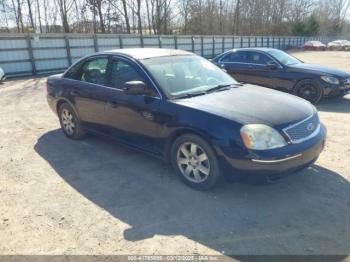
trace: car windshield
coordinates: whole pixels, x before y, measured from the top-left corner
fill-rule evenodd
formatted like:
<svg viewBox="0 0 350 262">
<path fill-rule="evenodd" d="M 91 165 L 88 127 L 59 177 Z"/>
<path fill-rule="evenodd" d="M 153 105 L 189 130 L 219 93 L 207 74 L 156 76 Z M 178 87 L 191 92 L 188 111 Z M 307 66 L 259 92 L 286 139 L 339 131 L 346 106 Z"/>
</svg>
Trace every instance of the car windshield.
<svg viewBox="0 0 350 262">
<path fill-rule="evenodd" d="M 182 96 L 188 94 L 202 93 L 214 88 L 222 86 L 238 84 L 234 79 L 209 61 L 201 57 L 192 55 L 186 55 L 182 56 L 176 56 L 160 57 L 141 60 L 142 63 L 155 79 L 164 91 L 173 97 Z"/>
<path fill-rule="evenodd" d="M 284 65 L 288 65 L 302 63 L 301 61 L 294 57 L 280 50 L 269 50 L 268 53 L 272 56 L 279 62 Z"/>
</svg>

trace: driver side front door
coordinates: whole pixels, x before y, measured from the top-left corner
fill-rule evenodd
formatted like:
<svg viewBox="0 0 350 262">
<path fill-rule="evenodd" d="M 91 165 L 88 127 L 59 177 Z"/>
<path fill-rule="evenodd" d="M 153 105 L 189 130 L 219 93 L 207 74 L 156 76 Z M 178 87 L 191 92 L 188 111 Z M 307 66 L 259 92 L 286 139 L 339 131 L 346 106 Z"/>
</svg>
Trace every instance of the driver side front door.
<svg viewBox="0 0 350 262">
<path fill-rule="evenodd" d="M 108 100 L 105 106 L 105 114 L 106 124 L 108 128 L 109 134 L 127 144 L 140 149 L 152 152 L 155 150 L 155 142 L 159 129 L 159 105 L 161 100 L 160 96 L 154 88 L 152 84 L 143 71 L 133 62 L 129 61 L 124 58 L 114 57 L 111 62 L 110 76 L 109 83 L 110 87 Z M 130 81 L 143 81 L 151 91 L 151 95 L 129 95 L 124 93 L 124 84 Z"/>
</svg>

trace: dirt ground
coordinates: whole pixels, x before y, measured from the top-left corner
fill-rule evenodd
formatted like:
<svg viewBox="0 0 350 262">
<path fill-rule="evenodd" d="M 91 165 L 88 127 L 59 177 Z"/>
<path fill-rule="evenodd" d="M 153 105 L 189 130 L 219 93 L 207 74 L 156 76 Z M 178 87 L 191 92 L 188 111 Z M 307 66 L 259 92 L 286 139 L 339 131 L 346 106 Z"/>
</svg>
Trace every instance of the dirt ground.
<svg viewBox="0 0 350 262">
<path fill-rule="evenodd" d="M 178 180 L 171 167 L 152 157 L 133 151 L 107 140 L 91 136 L 81 141 L 69 141 L 60 130 L 57 118 L 49 109 L 46 102 L 45 78 L 10 80 L 0 86 L 0 254 L 214 254 L 350 254 L 350 95 L 344 98 L 323 101 L 318 107 L 321 119 L 328 129 L 328 139 L 325 150 L 316 163 L 309 169 L 271 185 L 252 185 L 241 183 L 228 183 L 208 192 L 198 192 L 187 187 Z M 299 52 L 295 55 L 304 61 L 333 66 L 350 72 L 350 52 Z"/>
</svg>

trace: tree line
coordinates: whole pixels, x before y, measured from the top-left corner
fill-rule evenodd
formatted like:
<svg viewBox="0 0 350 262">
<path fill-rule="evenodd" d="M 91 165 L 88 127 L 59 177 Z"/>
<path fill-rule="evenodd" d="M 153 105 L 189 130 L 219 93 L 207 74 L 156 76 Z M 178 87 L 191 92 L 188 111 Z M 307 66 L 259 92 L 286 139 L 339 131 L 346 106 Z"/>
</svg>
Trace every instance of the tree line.
<svg viewBox="0 0 350 262">
<path fill-rule="evenodd" d="M 0 32 L 24 33 L 28 32 L 45 33 L 104 33 L 169 34 L 204 34 L 257 35 L 297 35 L 308 36 L 325 35 L 329 36 L 344 35 L 350 35 L 349 22 L 346 18 L 349 10 L 350 0 L 214 0 L 0 0 Z"/>
</svg>

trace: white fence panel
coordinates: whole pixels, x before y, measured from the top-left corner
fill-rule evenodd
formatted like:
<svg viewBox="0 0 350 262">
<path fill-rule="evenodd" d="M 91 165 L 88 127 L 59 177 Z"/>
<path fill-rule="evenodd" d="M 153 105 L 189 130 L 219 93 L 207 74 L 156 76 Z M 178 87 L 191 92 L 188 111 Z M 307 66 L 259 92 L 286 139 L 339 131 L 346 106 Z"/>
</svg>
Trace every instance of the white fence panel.
<svg viewBox="0 0 350 262">
<path fill-rule="evenodd" d="M 32 47 L 35 48 L 46 48 L 61 47 L 65 47 L 65 43 L 64 39 L 52 39 L 36 37 L 31 41 L 32 43 Z"/>
<path fill-rule="evenodd" d="M 38 50 L 33 50 L 34 58 L 37 59 L 43 59 L 62 58 L 67 59 L 67 53 L 65 47 L 64 49 L 60 48 L 61 49 L 54 49 L 44 50 L 40 49 Z"/>
<path fill-rule="evenodd" d="M 203 56 L 207 58 L 211 58 L 221 53 L 233 48 L 252 47 L 272 47 L 281 49 L 300 46 L 305 42 L 311 40 L 320 40 L 326 43 L 332 39 L 325 37 L 301 37 L 277 36 L 273 37 L 263 36 L 204 36 L 198 35 L 190 36 L 168 35 L 157 36 L 151 35 L 142 36 L 136 35 L 127 35 L 99 34 L 95 35 L 87 34 L 24 34 L 6 35 L 0 35 L 0 65 L 6 72 L 9 76 L 28 75 L 58 71 L 62 71 L 78 59 L 86 55 L 99 51 L 109 50 L 123 48 L 133 48 L 137 47 L 154 48 L 171 48 L 187 50 Z"/>
<path fill-rule="evenodd" d="M 16 63 L 11 63 L 1 64 L 1 66 L 6 73 L 7 74 L 12 75 L 10 74 L 17 75 L 27 74 L 27 72 L 31 72 L 32 69 L 31 64 L 30 62 L 14 62 Z"/>
<path fill-rule="evenodd" d="M 1 35 L 0 37 L 1 43 L 0 48 L 3 49 L 8 49 L 23 48 L 27 48 L 27 41 L 25 38 L 19 39 L 21 38 L 16 39 L 18 38 L 5 39 L 1 39 Z"/>
<path fill-rule="evenodd" d="M 61 59 L 57 60 L 52 60 L 40 61 L 36 61 L 36 69 L 39 71 L 47 71 L 45 70 L 54 71 L 60 71 L 68 67 L 69 66 L 67 60 L 68 59 Z"/>
<path fill-rule="evenodd" d="M 15 50 L 13 51 L 0 51 L 0 61 L 9 61 L 21 60 L 25 60 L 30 59 L 29 54 L 27 50 Z M 1 62 L 0 63 L 1 65 Z"/>
<path fill-rule="evenodd" d="M 102 46 L 103 47 L 110 47 L 110 49 L 119 49 L 120 47 L 120 43 L 119 38 L 115 37 L 107 37 L 109 38 L 103 37 L 97 37 L 97 43 L 99 47 L 100 50 Z"/>
</svg>

